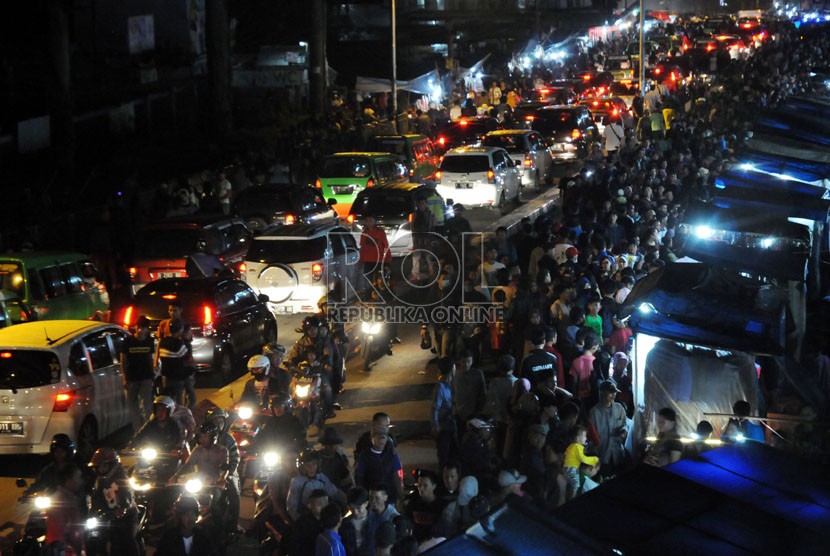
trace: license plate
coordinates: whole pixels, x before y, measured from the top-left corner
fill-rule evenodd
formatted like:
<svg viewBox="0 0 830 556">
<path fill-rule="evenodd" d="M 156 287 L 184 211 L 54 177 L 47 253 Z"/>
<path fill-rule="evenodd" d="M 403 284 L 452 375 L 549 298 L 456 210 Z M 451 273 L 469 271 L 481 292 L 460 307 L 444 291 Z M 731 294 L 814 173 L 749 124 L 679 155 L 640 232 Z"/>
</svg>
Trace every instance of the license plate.
<svg viewBox="0 0 830 556">
<path fill-rule="evenodd" d="M 552 150 L 557 151 L 564 151 L 564 145 L 562 144 L 555 144 L 552 146 Z"/>
<path fill-rule="evenodd" d="M 332 188 L 333 194 L 338 195 L 349 195 L 353 194 L 353 186 L 333 186 Z"/>
<path fill-rule="evenodd" d="M 159 278 L 175 278 L 180 277 L 180 273 L 176 272 L 161 272 L 163 273 L 158 273 Z"/>
<path fill-rule="evenodd" d="M 280 314 L 293 314 L 293 306 L 276 306 L 274 312 Z"/>
<path fill-rule="evenodd" d="M 0 434 L 23 435 L 23 422 L 0 422 Z"/>
<path fill-rule="evenodd" d="M 470 184 L 468 183 L 464 183 L 458 182 L 460 183 L 456 183 L 456 189 L 465 189 L 470 188 Z"/>
</svg>

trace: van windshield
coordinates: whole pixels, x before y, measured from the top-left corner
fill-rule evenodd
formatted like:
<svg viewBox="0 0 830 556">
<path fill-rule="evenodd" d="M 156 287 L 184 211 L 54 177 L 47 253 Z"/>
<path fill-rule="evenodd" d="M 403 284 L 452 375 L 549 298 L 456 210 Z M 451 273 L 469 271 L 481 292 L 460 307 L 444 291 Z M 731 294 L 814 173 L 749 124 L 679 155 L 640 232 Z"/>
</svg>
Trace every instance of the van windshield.
<svg viewBox="0 0 830 556">
<path fill-rule="evenodd" d="M 0 390 L 30 388 L 56 383 L 60 381 L 61 366 L 56 355 L 50 351 L 28 350 L 2 350 L 0 354 Z"/>
<path fill-rule="evenodd" d="M 500 147 L 511 153 L 521 153 L 525 151 L 524 136 L 520 135 L 487 135 L 482 143 L 483 146 Z"/>
<path fill-rule="evenodd" d="M 391 153 L 403 157 L 407 156 L 405 139 L 381 139 L 379 140 L 375 139 L 375 147 L 378 151 Z"/>
<path fill-rule="evenodd" d="M 25 287 L 23 275 L 23 269 L 21 263 L 5 261 L 0 263 L 0 289 L 15 293 L 20 299 L 25 298 Z"/>
<path fill-rule="evenodd" d="M 350 212 L 355 215 L 360 216 L 388 216 L 405 215 L 413 212 L 415 208 L 412 195 L 408 193 L 382 194 L 365 194 L 361 193 L 353 204 Z"/>
<path fill-rule="evenodd" d="M 325 259 L 326 237 L 317 237 L 312 239 L 270 240 L 258 239 L 253 241 L 246 257 L 247 260 L 265 263 L 285 263 L 285 264 Z"/>
<path fill-rule="evenodd" d="M 488 155 L 472 156 L 465 155 L 463 156 L 446 156 L 441 163 L 441 168 L 442 172 L 455 173 L 487 172 L 490 166 Z"/>
<path fill-rule="evenodd" d="M 346 177 L 365 178 L 370 176 L 371 170 L 369 158 L 364 156 L 338 156 L 324 159 L 319 175 L 320 178 L 342 178 Z"/>
<path fill-rule="evenodd" d="M 200 235 L 198 230 L 180 229 L 152 230 L 144 230 L 138 239 L 136 254 L 139 258 L 182 258 L 195 252 L 200 251 L 199 246 Z"/>
</svg>

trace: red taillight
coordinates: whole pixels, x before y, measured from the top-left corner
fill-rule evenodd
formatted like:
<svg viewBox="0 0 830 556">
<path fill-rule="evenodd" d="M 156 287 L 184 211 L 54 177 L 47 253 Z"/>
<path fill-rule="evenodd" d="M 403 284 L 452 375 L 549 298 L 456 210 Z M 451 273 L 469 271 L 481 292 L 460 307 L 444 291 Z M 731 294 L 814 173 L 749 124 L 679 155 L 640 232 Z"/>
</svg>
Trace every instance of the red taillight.
<svg viewBox="0 0 830 556">
<path fill-rule="evenodd" d="M 539 91 L 542 94 L 546 94 L 550 93 L 550 90 L 546 88 L 539 89 Z"/>
<path fill-rule="evenodd" d="M 315 187 L 319 189 L 323 188 L 322 187 L 322 184 L 320 179 L 316 179 L 315 183 Z"/>
<path fill-rule="evenodd" d="M 65 412 L 69 409 L 72 404 L 74 396 L 72 392 L 61 392 L 56 395 L 55 401 L 53 407 L 53 412 Z"/>
<path fill-rule="evenodd" d="M 706 51 L 709 52 L 715 49 L 715 46 L 710 44 L 706 46 Z"/>
<path fill-rule="evenodd" d="M 529 156 L 531 155 L 525 155 L 524 162 L 524 166 L 529 168 L 530 167 L 532 166 L 533 162 L 531 157 Z"/>
<path fill-rule="evenodd" d="M 408 221 L 410 224 L 413 220 L 413 213 L 410 213 L 408 216 Z"/>
<path fill-rule="evenodd" d="M 349 214 L 346 219 L 348 224 L 353 224 L 355 220 L 355 216 L 353 214 Z"/>
<path fill-rule="evenodd" d="M 579 129 L 573 129 L 571 135 L 571 136 L 573 139 L 577 139 L 581 137 L 581 133 Z"/>
<path fill-rule="evenodd" d="M 439 171 L 436 171 L 434 175 L 436 180 L 436 181 L 440 182 L 440 181 L 442 177 L 442 171 L 438 170 Z"/>
<path fill-rule="evenodd" d="M 586 74 L 584 75 L 583 76 L 583 80 L 587 82 L 588 81 L 590 81 L 591 77 L 591 75 L 590 74 Z"/>
<path fill-rule="evenodd" d="M 202 310 L 203 316 L 202 331 L 203 335 L 208 336 L 213 335 L 214 331 L 214 312 L 212 307 L 208 305 L 204 305 Z"/>
<path fill-rule="evenodd" d="M 659 75 L 662 71 L 662 69 L 658 67 L 654 71 L 655 74 Z"/>
<path fill-rule="evenodd" d="M 177 296 L 176 294 L 164 294 L 162 297 L 163 299 L 168 300 L 174 300 L 178 297 Z"/>
<path fill-rule="evenodd" d="M 673 71 L 670 76 L 671 77 L 671 81 L 673 81 L 673 82 L 677 80 L 677 76 Z"/>
<path fill-rule="evenodd" d="M 461 120 L 460 122 L 459 120 L 459 125 L 463 127 L 468 125 L 469 122 L 465 120 Z"/>
<path fill-rule="evenodd" d="M 487 170 L 487 177 L 489 182 L 492 183 L 495 181 L 495 174 L 493 169 L 492 168 Z"/>
<path fill-rule="evenodd" d="M 592 102 L 593 106 L 598 106 L 599 104 L 599 102 L 595 100 L 595 101 Z"/>
<path fill-rule="evenodd" d="M 7 359 L 12 358 L 12 353 L 10 352 L 3 352 L 1 353 L 0 354 L 0 358 Z"/>
<path fill-rule="evenodd" d="M 315 282 L 321 280 L 322 276 L 323 265 L 319 263 L 314 263 L 311 268 L 312 272 L 312 278 Z"/>
<path fill-rule="evenodd" d="M 526 121 L 530 122 L 534 121 L 535 117 L 531 115 L 532 116 L 526 116 Z"/>
<path fill-rule="evenodd" d="M 247 266 L 246 263 L 242 262 L 238 264 L 238 271 L 240 274 L 244 274 L 247 270 Z"/>
<path fill-rule="evenodd" d="M 125 327 L 129 327 L 131 324 L 134 310 L 134 306 L 128 306 L 125 311 L 124 316 L 122 322 Z"/>
<path fill-rule="evenodd" d="M 612 116 L 616 117 L 617 116 L 619 115 L 619 110 L 615 108 L 612 112 Z"/>
<path fill-rule="evenodd" d="M 137 268 L 135 267 L 129 267 L 128 270 L 129 276 L 131 280 L 135 279 L 137 275 Z"/>
<path fill-rule="evenodd" d="M 284 220 L 286 225 L 293 225 L 295 222 L 295 216 L 291 214 L 287 214 Z"/>
<path fill-rule="evenodd" d="M 442 136 L 441 135 L 438 139 L 438 141 L 439 145 L 444 146 L 446 142 L 446 138 Z"/>
<path fill-rule="evenodd" d="M 374 180 L 370 178 L 367 182 L 366 187 L 369 188 L 373 187 L 374 185 Z"/>
</svg>

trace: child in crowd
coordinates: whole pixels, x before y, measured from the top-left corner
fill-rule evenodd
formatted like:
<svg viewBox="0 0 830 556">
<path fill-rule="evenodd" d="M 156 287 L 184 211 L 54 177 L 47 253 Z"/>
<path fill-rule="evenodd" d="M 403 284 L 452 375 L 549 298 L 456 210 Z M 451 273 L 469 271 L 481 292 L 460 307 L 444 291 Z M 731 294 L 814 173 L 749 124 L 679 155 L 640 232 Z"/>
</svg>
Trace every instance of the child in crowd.
<svg viewBox="0 0 830 556">
<path fill-rule="evenodd" d="M 571 500 L 577 493 L 580 489 L 581 484 L 580 475 L 580 465 L 586 464 L 598 470 L 599 466 L 599 458 L 596 456 L 585 456 L 585 445 L 587 441 L 587 429 L 581 425 L 575 425 L 572 430 L 571 435 L 571 442 L 566 450 L 563 465 L 563 474 L 567 482 L 567 487 L 566 500 Z"/>
</svg>

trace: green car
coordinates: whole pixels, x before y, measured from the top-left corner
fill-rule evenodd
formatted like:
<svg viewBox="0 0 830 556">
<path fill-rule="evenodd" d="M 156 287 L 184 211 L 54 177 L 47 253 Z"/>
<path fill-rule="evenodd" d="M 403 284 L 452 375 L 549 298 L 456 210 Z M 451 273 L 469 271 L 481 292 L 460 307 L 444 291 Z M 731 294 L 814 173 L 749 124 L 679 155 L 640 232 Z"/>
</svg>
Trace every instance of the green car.
<svg viewBox="0 0 830 556">
<path fill-rule="evenodd" d="M 323 159 L 316 184 L 325 199 L 335 199 L 337 203 L 334 207 L 340 217 L 345 218 L 348 214 L 351 206 L 357 195 L 366 188 L 408 181 L 406 167 L 396 155 L 390 153 L 372 152 L 343 152 L 327 156 Z"/>
</svg>

